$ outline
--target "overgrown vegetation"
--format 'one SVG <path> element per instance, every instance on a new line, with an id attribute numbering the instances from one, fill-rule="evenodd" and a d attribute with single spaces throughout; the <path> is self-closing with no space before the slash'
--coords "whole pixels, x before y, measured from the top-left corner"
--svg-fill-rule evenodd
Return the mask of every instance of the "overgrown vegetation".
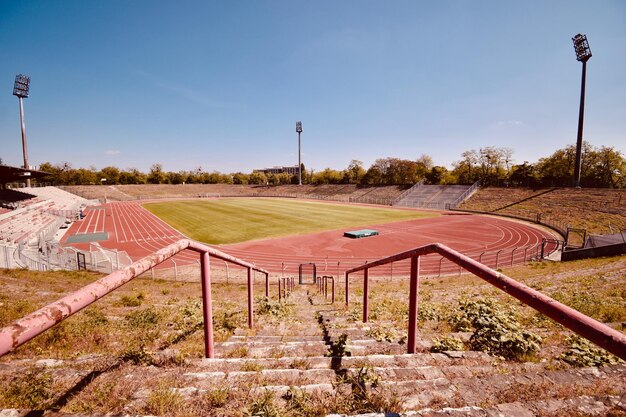
<path id="1" fill-rule="evenodd" d="M 451 336 L 444 336 L 442 337 L 436 338 L 433 340 L 433 344 L 430 351 L 435 353 L 447 351 L 460 351 L 465 350 L 465 347 L 463 341 L 457 337 Z"/>
<path id="2" fill-rule="evenodd" d="M 285 317 L 293 316 L 294 312 L 294 306 L 285 302 L 273 301 L 264 297 L 258 297 L 255 299 L 256 305 L 255 312 L 260 315 L 269 317 L 271 319 L 277 320 L 287 318 Z"/>
<path id="3" fill-rule="evenodd" d="M 265 370 L 284 368 L 295 370 L 318 369 L 317 359 L 301 357 L 282 358 L 292 353 L 278 348 L 265 350 L 265 362 L 255 361 L 259 349 L 237 344 L 218 351 L 222 357 L 249 357 L 243 363 L 222 371 L 258 373 L 246 380 L 191 383 L 185 372 L 211 371 L 195 359 L 203 356 L 202 305 L 199 296 L 199 284 L 166 282 L 140 279 L 119 290 L 119 295 L 107 297 L 0 360 L 5 366 L 25 359 L 27 375 L 22 378 L 0 366 L 0 407 L 48 409 L 79 382 L 85 385 L 56 409 L 68 413 L 116 413 L 166 415 L 175 417 L 262 415 L 311 417 L 334 413 L 346 414 L 401 411 L 404 398 L 388 387 L 386 377 L 365 360 L 354 362 L 349 369 L 337 368 L 332 392 L 312 392 L 297 387 L 300 380 L 292 376 L 269 379 Z M 561 327 L 539 319 L 535 312 L 477 279 L 465 275 L 451 278 L 424 278 L 420 295 L 418 336 L 433 341 L 432 352 L 481 348 L 492 354 L 518 360 L 539 358 L 543 360 L 533 366 L 566 371 L 572 366 L 607 366 L 617 360 L 584 340 L 566 337 Z M 565 264 L 539 263 L 504 271 L 532 286 L 619 328 L 624 316 L 624 257 L 605 260 L 588 260 Z M 275 334 L 298 336 L 306 324 L 299 322 L 301 310 L 284 303 L 256 301 L 257 327 L 252 330 L 246 329 L 246 286 L 214 284 L 214 323 L 216 340 L 225 340 L 236 331 L 238 335 Z M 3 317 L 20 316 L 56 299 L 65 292 L 95 277 L 73 278 L 56 273 L 23 275 L 18 279 L 0 277 L 0 300 Z M 397 343 L 406 330 L 407 282 L 373 282 L 368 336 L 385 343 Z M 567 398 L 570 394 L 556 382 L 550 385 L 515 384 L 493 397 L 496 403 L 524 398 Z M 354 361 L 340 358 L 357 353 L 348 351 L 349 339 L 346 332 L 327 352 L 340 364 Z M 528 365 L 496 359 L 493 371 L 508 377 Z M 615 395 L 608 387 L 567 387 L 576 395 Z M 435 409 L 455 406 L 457 398 L 433 398 L 427 406 Z M 264 385 L 292 386 L 286 396 L 264 394 Z M 362 305 L 352 306 L 356 323 L 346 323 L 346 327 L 365 329 L 361 323 Z M 31 368 L 38 359 L 66 359 L 64 364 L 50 364 L 48 368 Z M 143 293 L 143 302 L 138 307 L 120 304 L 122 296 L 135 297 Z M 525 332 L 544 335 L 546 348 L 536 352 L 531 343 L 540 344 L 532 337 L 525 336 Z M 342 326 L 324 320 L 321 326 L 340 334 Z M 516 352 L 515 357 L 502 354 L 506 348 Z M 190 385 L 203 388 L 198 391 L 181 389 Z M 471 334 L 449 334 L 462 330 Z M 22 303 L 4 303 L 16 299 Z M 348 314 L 339 309 L 340 317 Z M 264 288 L 257 286 L 259 296 Z"/>
<path id="4" fill-rule="evenodd" d="M 26 371 L 7 382 L 0 381 L 0 406 L 9 408 L 36 409 L 44 409 L 53 396 L 52 386 L 54 381 L 50 373 L 44 371 L 38 368 L 33 368 Z"/>
<path id="5" fill-rule="evenodd" d="M 480 298 L 473 300 L 465 299 L 459 300 L 459 312 L 453 315 L 448 319 L 454 331 L 474 331 L 468 344 L 472 350 L 483 351 L 510 359 L 525 360 L 530 358 L 539 351 L 542 341 L 541 337 L 529 331 L 523 329 L 521 324 L 516 320 L 516 312 L 512 307 L 506 308 L 492 299 L 486 298 Z"/>
<path id="6" fill-rule="evenodd" d="M 601 348 L 600 348 L 581 337 L 573 334 L 566 339 L 566 343 L 569 349 L 559 356 L 560 359 L 574 366 L 580 367 L 589 366 L 596 366 L 611 365 L 620 362 L 620 359 Z"/>

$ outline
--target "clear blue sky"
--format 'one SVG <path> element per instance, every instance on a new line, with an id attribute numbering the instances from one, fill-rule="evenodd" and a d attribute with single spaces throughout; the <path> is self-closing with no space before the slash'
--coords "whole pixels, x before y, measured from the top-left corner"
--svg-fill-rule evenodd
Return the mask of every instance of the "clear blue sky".
<path id="1" fill-rule="evenodd" d="M 587 34 L 593 55 L 588 64 L 585 138 L 595 146 L 610 145 L 626 154 L 626 1 L 612 1 L 419 1 L 415 0 L 147 1 L 0 1 L 0 92 L 0 156 L 6 164 L 22 164 L 18 104 L 11 92 L 16 73 L 31 75 L 31 95 L 24 101 L 30 164 L 70 162 L 73 167 L 134 167 L 146 171 L 155 161 L 172 171 L 196 169 L 247 172 L 257 167 L 297 164 L 296 120 L 303 121 L 303 161 L 309 169 L 344 169 L 353 158 L 368 166 L 378 157 L 418 158 L 422 154 L 431 155 L 437 165 L 450 166 L 466 150 L 487 146 L 512 147 L 516 163 L 532 161 L 576 141 L 581 65 L 575 58 L 571 37 L 577 33 Z"/>

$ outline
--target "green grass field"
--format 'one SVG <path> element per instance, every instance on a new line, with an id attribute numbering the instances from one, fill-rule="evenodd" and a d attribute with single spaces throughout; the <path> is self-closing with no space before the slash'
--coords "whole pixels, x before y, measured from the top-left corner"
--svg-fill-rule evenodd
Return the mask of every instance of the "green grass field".
<path id="1" fill-rule="evenodd" d="M 281 199 L 252 199 L 239 198 L 205 201 L 196 200 L 155 203 L 146 203 L 144 207 L 190 238 L 210 244 L 221 244 L 234 243 L 257 239 L 311 233 L 349 227 L 362 227 L 374 224 L 437 216 L 437 214 L 375 207 L 352 206 Z"/>

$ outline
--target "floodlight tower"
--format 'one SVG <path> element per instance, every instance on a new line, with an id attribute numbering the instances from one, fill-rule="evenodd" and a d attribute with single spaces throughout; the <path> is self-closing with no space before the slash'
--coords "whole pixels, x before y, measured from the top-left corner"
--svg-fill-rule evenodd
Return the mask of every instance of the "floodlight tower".
<path id="1" fill-rule="evenodd" d="M 30 79 L 27 75 L 18 74 L 15 79 L 13 94 L 18 97 L 20 114 L 21 128 L 22 143 L 23 149 L 24 169 L 29 170 L 27 147 L 25 129 L 23 106 L 23 99 L 28 97 L 29 91 Z M 30 179 L 26 177 L 26 186 L 30 188 Z"/>
<path id="2" fill-rule="evenodd" d="M 585 97 L 586 71 L 586 63 L 592 55 L 586 36 L 582 34 L 577 34 L 572 38 L 576 55 L 578 61 L 582 62 L 582 71 L 581 92 L 578 127 L 576 152 L 573 185 L 576 188 L 580 188 L 581 167 L 583 132 L 584 109 Z"/>
<path id="3" fill-rule="evenodd" d="M 302 168 L 301 159 L 301 134 L 303 130 L 301 121 L 297 121 L 296 124 L 296 131 L 298 134 L 298 175 L 299 185 L 302 185 L 302 177 L 301 166 Z"/>

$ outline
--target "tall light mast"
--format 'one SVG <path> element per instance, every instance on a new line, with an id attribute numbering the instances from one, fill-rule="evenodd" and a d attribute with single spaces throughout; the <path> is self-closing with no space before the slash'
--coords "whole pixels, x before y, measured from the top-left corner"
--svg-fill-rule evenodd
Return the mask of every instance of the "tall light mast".
<path id="1" fill-rule="evenodd" d="M 586 36 L 582 34 L 577 34 L 572 39 L 576 55 L 578 61 L 582 62 L 582 72 L 581 91 L 579 113 L 578 127 L 574 175 L 573 186 L 576 188 L 580 188 L 580 182 L 582 163 L 582 152 L 583 130 L 585 96 L 586 72 L 586 66 L 587 62 L 592 55 Z"/>
<path id="2" fill-rule="evenodd" d="M 28 97 L 29 91 L 30 79 L 27 75 L 18 74 L 15 79 L 13 94 L 18 97 L 20 114 L 23 155 L 24 164 L 23 168 L 26 170 L 29 170 L 27 146 L 26 140 L 24 116 L 23 105 L 23 99 Z M 26 186 L 30 188 L 30 178 L 26 178 Z"/>
<path id="3" fill-rule="evenodd" d="M 303 130 L 301 121 L 297 121 L 296 124 L 296 131 L 298 134 L 298 177 L 299 185 L 302 185 L 302 177 L 301 166 L 302 168 L 301 159 L 301 134 Z"/>

